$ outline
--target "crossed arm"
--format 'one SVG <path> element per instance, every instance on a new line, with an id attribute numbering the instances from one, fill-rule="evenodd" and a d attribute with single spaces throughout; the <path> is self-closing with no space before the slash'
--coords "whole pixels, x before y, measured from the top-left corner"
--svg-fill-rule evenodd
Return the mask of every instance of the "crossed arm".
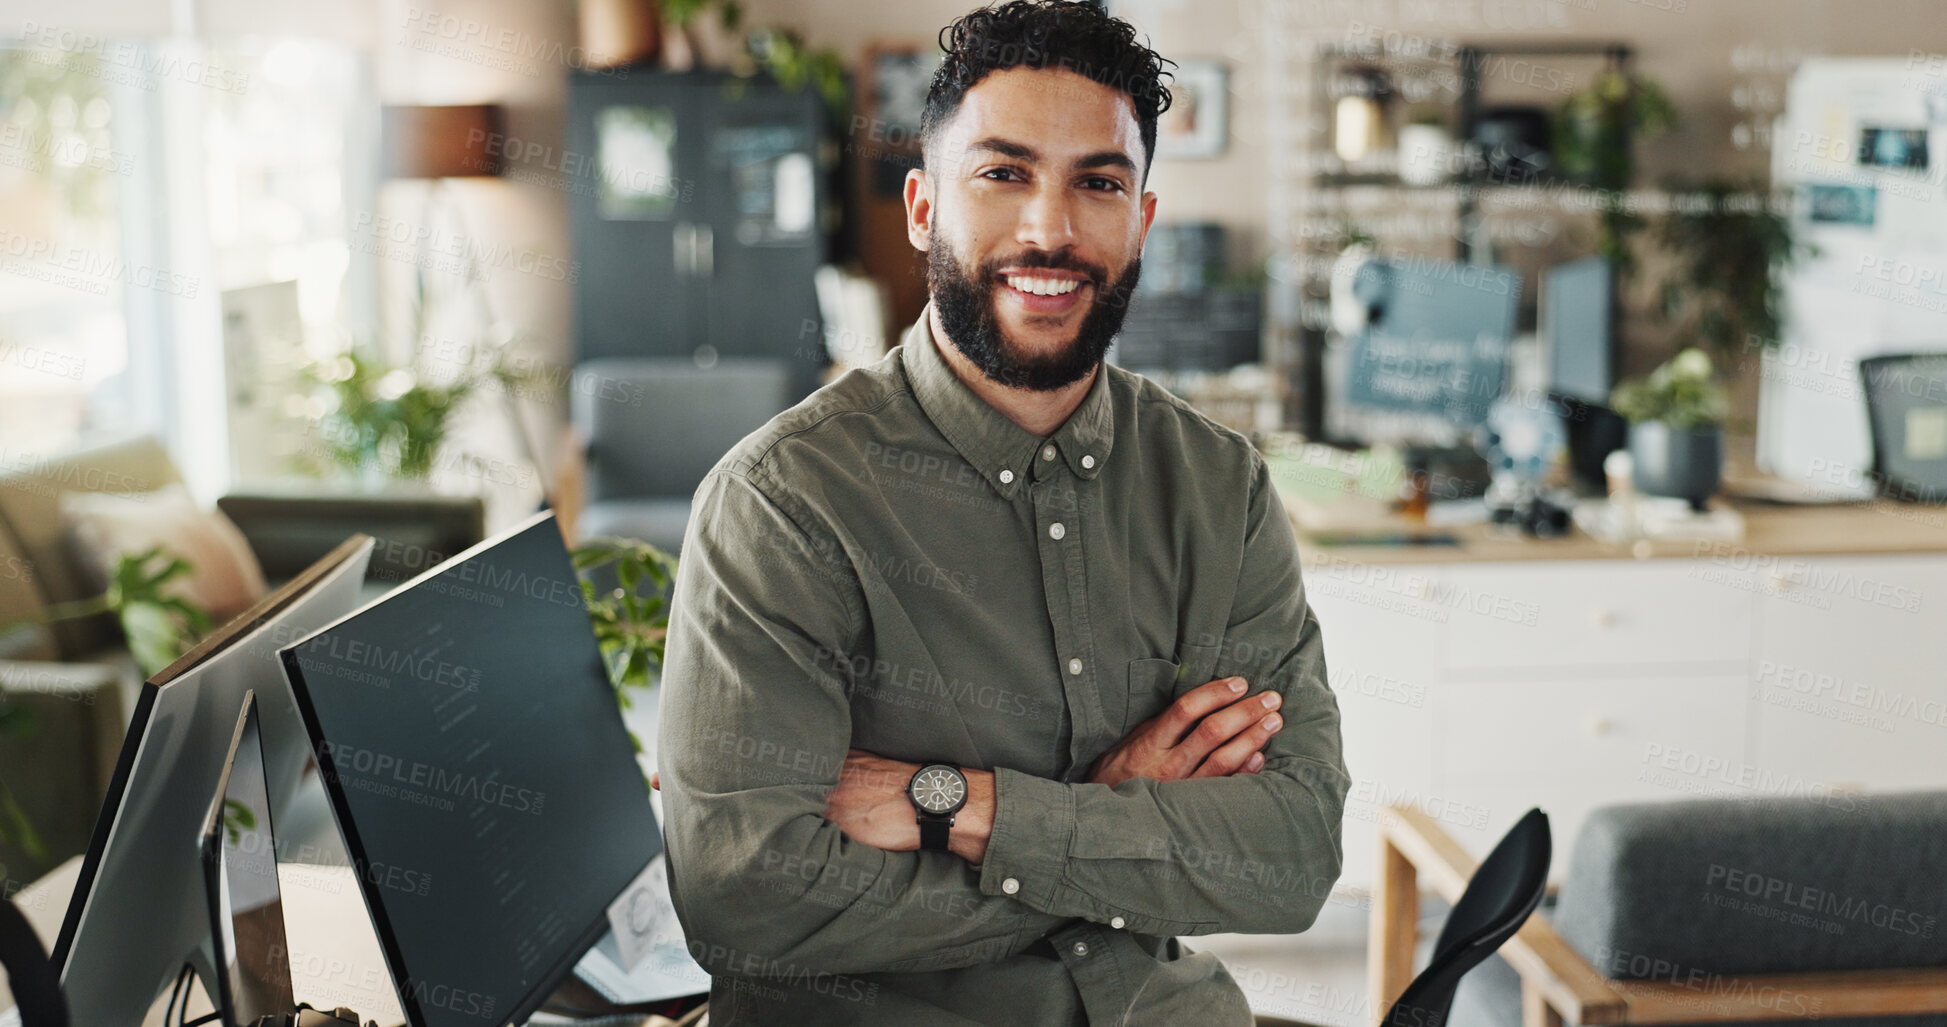
<path id="1" fill-rule="evenodd" d="M 1101 756 L 1085 782 L 1064 783 L 1005 768 L 968 774 L 972 802 L 951 834 L 953 853 L 917 852 L 918 831 L 904 787 L 916 767 L 845 749 L 852 711 L 843 684 L 821 670 L 818 653 L 845 650 L 864 610 L 855 585 L 823 570 L 832 548 L 807 534 L 808 512 L 789 511 L 743 476 L 718 471 L 700 488 L 677 584 L 662 697 L 661 769 L 672 895 L 698 960 L 716 974 L 782 966 L 835 974 L 943 969 L 1004 959 L 1077 918 L 1153 935 L 1300 931 L 1312 923 L 1340 870 L 1340 820 L 1349 783 L 1340 755 L 1337 705 L 1325 681 L 1322 640 L 1303 596 L 1292 533 L 1261 469 L 1251 495 L 1245 563 L 1227 626 L 1225 654 L 1260 654 L 1254 662 L 1220 657 L 1215 680 L 1188 693 Z M 779 550 L 755 563 L 747 537 L 764 537 Z M 1259 690 L 1230 691 L 1238 676 Z M 746 748 L 772 757 L 739 758 Z"/>
<path id="2" fill-rule="evenodd" d="M 1239 676 L 1207 682 L 1185 694 L 1158 715 L 1142 723 L 1095 762 L 1087 781 L 1111 786 L 1135 778 L 1169 781 L 1257 772 L 1264 764 L 1262 748 L 1283 725 L 1277 712 L 1283 696 L 1270 689 L 1248 694 L 1248 683 Z M 907 796 L 907 784 L 922 765 L 885 758 L 860 749 L 849 750 L 838 783 L 827 800 L 825 815 L 854 840 L 891 852 L 917 851 L 920 839 L 914 810 Z M 949 834 L 949 849 L 969 864 L 983 863 L 994 820 L 995 784 L 993 772 L 963 768 L 969 795 Z"/>

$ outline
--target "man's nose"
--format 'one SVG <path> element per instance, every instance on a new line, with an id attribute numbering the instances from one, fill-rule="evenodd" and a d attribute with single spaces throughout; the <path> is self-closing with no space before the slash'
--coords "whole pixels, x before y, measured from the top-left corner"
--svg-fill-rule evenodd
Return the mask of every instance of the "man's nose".
<path id="1" fill-rule="evenodd" d="M 1042 185 L 1034 189 L 1022 211 L 1016 235 L 1017 242 L 1047 251 L 1058 251 L 1073 245 L 1077 238 L 1068 190 L 1052 185 Z"/>

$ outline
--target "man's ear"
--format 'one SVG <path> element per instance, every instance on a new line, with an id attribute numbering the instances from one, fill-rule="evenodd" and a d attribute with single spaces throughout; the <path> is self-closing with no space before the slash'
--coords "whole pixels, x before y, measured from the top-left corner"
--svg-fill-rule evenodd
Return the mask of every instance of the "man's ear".
<path id="1" fill-rule="evenodd" d="M 1139 256 L 1146 244 L 1146 240 L 1155 217 L 1157 201 L 1157 194 L 1153 192 L 1145 192 L 1141 201 L 1142 213 L 1142 227 L 1138 250 Z"/>
<path id="2" fill-rule="evenodd" d="M 923 169 L 909 169 L 905 180 L 903 194 L 907 215 L 908 238 L 913 246 L 923 252 L 929 250 L 930 242 L 932 203 L 930 193 L 930 184 Z"/>

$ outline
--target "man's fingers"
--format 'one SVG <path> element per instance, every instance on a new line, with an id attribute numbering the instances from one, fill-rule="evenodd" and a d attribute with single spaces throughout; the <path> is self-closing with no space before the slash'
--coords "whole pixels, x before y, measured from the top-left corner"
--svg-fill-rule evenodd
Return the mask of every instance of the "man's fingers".
<path id="1" fill-rule="evenodd" d="M 1278 707 L 1281 701 L 1279 693 L 1267 690 L 1227 706 L 1205 717 L 1177 747 L 1186 767 L 1194 767 L 1210 754 L 1252 728 Z"/>
<path id="2" fill-rule="evenodd" d="M 1244 696 L 1247 684 L 1242 677 L 1231 677 L 1212 681 L 1193 689 L 1177 699 L 1164 712 L 1162 725 L 1166 730 L 1166 737 L 1160 740 L 1165 746 L 1173 747 L 1181 743 L 1185 736 L 1210 714 L 1236 702 Z"/>
<path id="3" fill-rule="evenodd" d="M 1258 718 L 1228 742 L 1211 752 L 1190 777 L 1222 777 L 1240 772 L 1256 773 L 1263 765 L 1262 749 L 1282 726 L 1282 716 L 1275 713 L 1269 713 Z"/>
<path id="4" fill-rule="evenodd" d="M 650 775 L 650 784 L 653 790 L 660 790 L 660 785 L 659 772 L 653 770 Z"/>

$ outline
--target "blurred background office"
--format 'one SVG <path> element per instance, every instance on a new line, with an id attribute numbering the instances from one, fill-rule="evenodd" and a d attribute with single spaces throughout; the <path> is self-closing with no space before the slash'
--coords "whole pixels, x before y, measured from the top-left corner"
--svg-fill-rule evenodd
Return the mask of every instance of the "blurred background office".
<path id="1" fill-rule="evenodd" d="M 1346 874 L 1305 940 L 1216 939 L 1260 1009 L 1322 1023 L 1364 1022 L 1384 966 L 1377 924 L 1403 907 L 1376 899 L 1399 855 L 1380 836 L 1411 806 L 1477 856 L 1534 805 L 1551 811 L 1559 892 L 1579 829 L 1617 803 L 1713 798 L 1843 799 L 1947 784 L 1947 690 L 1938 659 L 1947 581 L 1947 216 L 1947 24 L 1933 0 L 1110 0 L 1176 68 L 1148 187 L 1160 196 L 1137 299 L 1109 359 L 1154 378 L 1264 451 L 1301 542 L 1356 780 L 1345 828 Z M 20 0 L 0 22 L 0 728 L 0 855 L 11 892 L 83 850 L 140 676 L 356 530 L 375 535 L 371 590 L 392 586 L 547 504 L 609 588 L 678 553 L 692 489 L 729 445 L 824 382 L 883 355 L 925 303 L 924 263 L 906 240 L 901 192 L 942 27 L 971 6 L 954 0 L 267 0 Z M 657 613 L 618 606 L 605 642 L 635 686 L 653 687 Z M 1824 969 L 1768 955 L 1766 935 L 1741 948 L 1745 969 Z M 1501 1011 L 1521 987 L 1502 963 Z"/>

